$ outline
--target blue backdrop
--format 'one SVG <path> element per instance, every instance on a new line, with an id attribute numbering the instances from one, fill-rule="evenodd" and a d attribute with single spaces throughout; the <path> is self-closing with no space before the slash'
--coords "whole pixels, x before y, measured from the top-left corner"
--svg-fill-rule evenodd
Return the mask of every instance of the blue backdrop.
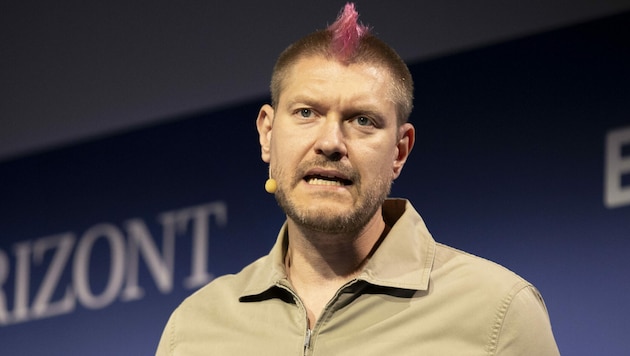
<path id="1" fill-rule="evenodd" d="M 411 64 L 416 84 L 416 106 L 411 120 L 417 127 L 417 144 L 391 195 L 409 198 L 424 217 L 435 239 L 501 263 L 534 283 L 544 295 L 561 352 L 567 355 L 621 355 L 630 353 L 630 309 L 628 305 L 630 260 L 630 115 L 630 13 L 447 57 Z M 184 298 L 214 276 L 233 273 L 269 250 L 284 219 L 274 200 L 262 190 L 267 173 L 260 156 L 254 121 L 259 107 L 266 98 L 217 111 L 204 112 L 161 124 L 0 163 L 0 343 L 3 355 L 152 355 L 169 314 Z M 606 192 L 616 201 L 607 203 Z"/>

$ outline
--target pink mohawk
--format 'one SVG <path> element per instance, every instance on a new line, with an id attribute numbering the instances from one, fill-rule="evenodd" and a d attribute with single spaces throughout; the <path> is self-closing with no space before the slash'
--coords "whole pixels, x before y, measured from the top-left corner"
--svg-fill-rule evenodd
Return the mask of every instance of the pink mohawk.
<path id="1" fill-rule="evenodd" d="M 341 61 L 347 61 L 353 56 L 359 45 L 361 38 L 369 33 L 369 28 L 357 22 L 359 15 L 353 3 L 347 3 L 335 22 L 326 29 L 332 33 L 332 40 L 331 47 L 335 55 L 338 56 Z"/>

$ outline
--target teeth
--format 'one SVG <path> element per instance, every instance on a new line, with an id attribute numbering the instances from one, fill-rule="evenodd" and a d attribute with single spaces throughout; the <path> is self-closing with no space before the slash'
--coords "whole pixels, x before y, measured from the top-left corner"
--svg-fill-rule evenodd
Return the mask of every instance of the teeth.
<path id="1" fill-rule="evenodd" d="M 308 183 L 314 185 L 321 185 L 336 186 L 340 186 L 344 185 L 339 181 L 331 180 L 326 180 L 318 178 L 312 178 L 308 180 Z"/>

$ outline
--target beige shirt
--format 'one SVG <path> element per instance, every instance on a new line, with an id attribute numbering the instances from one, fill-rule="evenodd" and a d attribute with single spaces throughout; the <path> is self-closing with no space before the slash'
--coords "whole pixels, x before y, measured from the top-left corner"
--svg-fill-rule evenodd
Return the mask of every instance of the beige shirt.
<path id="1" fill-rule="evenodd" d="M 347 283 L 327 305 L 313 329 L 308 329 L 306 311 L 287 279 L 283 265 L 286 248 L 286 224 L 282 229 L 270 254 L 256 261 L 237 274 L 220 277 L 187 298 L 173 313 L 164 331 L 156 355 L 249 355 L 265 356 L 310 355 L 332 356 L 351 355 L 431 355 L 442 356 L 465 355 L 519 355 L 536 356 L 559 355 L 543 300 L 535 288 L 517 275 L 494 263 L 435 242 L 418 214 L 407 200 L 390 200 L 384 203 L 383 216 L 392 229 L 357 278 Z"/>

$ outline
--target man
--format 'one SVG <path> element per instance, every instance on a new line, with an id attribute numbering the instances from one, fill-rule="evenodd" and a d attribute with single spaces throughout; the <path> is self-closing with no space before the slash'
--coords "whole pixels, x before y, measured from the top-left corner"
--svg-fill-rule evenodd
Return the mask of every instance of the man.
<path id="1" fill-rule="evenodd" d="M 299 40 L 282 53 L 275 66 L 271 82 L 272 104 L 261 107 L 257 121 L 263 161 L 270 164 L 270 179 L 268 187 L 288 217 L 271 252 L 235 275 L 220 277 L 185 300 L 171 316 L 158 347 L 157 355 L 559 355 L 542 298 L 532 285 L 511 272 L 491 262 L 436 243 L 409 201 L 387 199 L 392 181 L 398 177 L 414 145 L 414 127 L 406 121 L 411 111 L 413 86 L 409 70 L 395 52 L 357 23 L 358 14 L 350 3 L 332 26 Z"/>

